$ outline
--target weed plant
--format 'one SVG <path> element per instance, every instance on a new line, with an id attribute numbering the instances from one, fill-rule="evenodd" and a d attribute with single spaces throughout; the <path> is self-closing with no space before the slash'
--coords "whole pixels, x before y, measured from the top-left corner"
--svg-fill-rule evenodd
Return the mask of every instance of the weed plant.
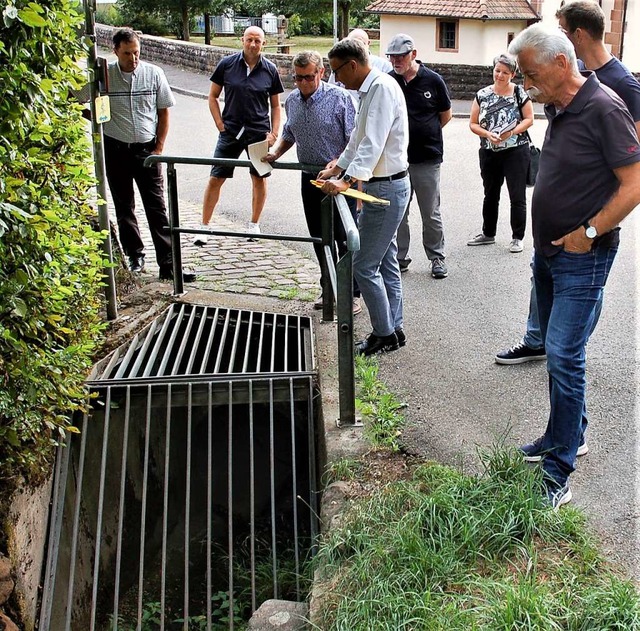
<path id="1" fill-rule="evenodd" d="M 360 356 L 356 356 L 355 365 L 355 373 L 357 385 L 356 409 L 362 414 L 363 418 L 365 435 L 375 448 L 386 448 L 393 452 L 399 451 L 399 439 L 404 422 L 404 418 L 400 411 L 404 406 L 398 400 L 394 394 L 388 391 L 384 383 L 378 379 L 379 366 L 376 358 Z"/>
<path id="2" fill-rule="evenodd" d="M 331 531 L 321 546 L 317 561 L 326 595 L 320 620 L 315 621 L 323 631 L 439 631 L 505 631 L 538 630 L 595 631 L 640 629 L 640 599 L 632 584 L 619 577 L 605 564 L 586 528 L 581 513 L 568 506 L 555 514 L 545 503 L 540 468 L 528 466 L 516 451 L 496 448 L 480 454 L 485 473 L 474 478 L 438 464 L 419 465 L 410 481 L 393 482 L 366 500 L 356 502 L 339 527 Z"/>

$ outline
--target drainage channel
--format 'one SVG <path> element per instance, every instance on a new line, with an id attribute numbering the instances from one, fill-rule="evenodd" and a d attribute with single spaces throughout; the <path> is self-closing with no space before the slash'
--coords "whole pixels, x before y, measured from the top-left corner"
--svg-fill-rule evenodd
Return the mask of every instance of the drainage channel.
<path id="1" fill-rule="evenodd" d="M 174 304 L 158 319 L 95 367 L 90 380 L 90 411 L 76 420 L 80 433 L 70 434 L 57 459 L 39 629 L 48 630 L 240 629 L 262 601 L 271 598 L 297 600 L 307 596 L 305 569 L 314 549 L 317 534 L 316 417 L 317 380 L 310 318 L 185 304 Z"/>

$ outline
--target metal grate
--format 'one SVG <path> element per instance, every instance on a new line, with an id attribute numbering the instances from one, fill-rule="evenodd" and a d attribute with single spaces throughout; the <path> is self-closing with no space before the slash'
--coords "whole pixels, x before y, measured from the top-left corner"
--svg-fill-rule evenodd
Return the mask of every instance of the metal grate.
<path id="1" fill-rule="evenodd" d="M 117 350 L 95 368 L 90 382 L 93 395 L 91 412 L 78 420 L 81 432 L 70 437 L 58 457 L 46 572 L 43 589 L 40 628 L 56 630 L 85 629 L 92 630 L 140 629 L 153 613 L 153 629 L 233 628 L 267 598 L 304 598 L 306 589 L 301 579 L 306 558 L 313 553 L 317 531 L 315 416 L 314 402 L 317 392 L 310 324 L 308 318 L 188 305 L 174 305 L 127 345 Z M 259 372 L 265 365 L 273 371 Z"/>
<path id="2" fill-rule="evenodd" d="M 311 319 L 306 317 L 184 304 L 175 304 L 127 345 L 117 350 L 96 366 L 90 381 L 104 381 L 201 376 L 261 373 L 301 373 L 315 370 L 312 342 Z"/>

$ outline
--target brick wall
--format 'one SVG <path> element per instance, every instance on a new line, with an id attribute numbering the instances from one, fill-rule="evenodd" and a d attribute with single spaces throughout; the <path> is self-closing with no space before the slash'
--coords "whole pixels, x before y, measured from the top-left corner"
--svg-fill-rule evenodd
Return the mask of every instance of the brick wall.
<path id="1" fill-rule="evenodd" d="M 141 43 L 143 58 L 151 62 L 166 63 L 210 75 L 221 58 L 237 50 L 228 49 L 146 35 L 141 35 Z M 435 64 L 428 66 L 442 75 L 448 86 L 453 99 L 471 100 L 479 89 L 492 83 L 492 68 L 485 66 L 457 65 L 449 64 Z M 284 85 L 289 88 L 293 87 L 291 76 L 292 72 L 291 65 L 293 56 L 268 52 L 266 55 L 277 67 Z M 115 28 L 97 24 L 96 29 L 97 43 L 104 48 L 112 48 L 111 36 Z"/>

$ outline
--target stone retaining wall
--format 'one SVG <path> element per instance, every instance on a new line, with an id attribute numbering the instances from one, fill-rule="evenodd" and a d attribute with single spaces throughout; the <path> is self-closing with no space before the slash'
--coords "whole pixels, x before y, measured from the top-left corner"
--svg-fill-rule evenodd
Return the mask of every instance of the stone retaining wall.
<path id="1" fill-rule="evenodd" d="M 237 51 L 230 49 L 146 35 L 141 35 L 141 43 L 143 58 L 151 62 L 170 64 L 210 75 L 222 57 Z M 492 73 L 490 68 L 485 66 L 454 65 L 443 64 L 430 66 L 443 76 L 448 85 L 453 99 L 472 99 L 476 91 L 492 82 Z M 268 52 L 264 53 L 277 67 L 285 87 L 292 88 L 291 73 L 291 64 L 293 56 Z M 100 47 L 112 48 L 111 38 L 115 27 L 96 24 L 97 43 Z"/>

